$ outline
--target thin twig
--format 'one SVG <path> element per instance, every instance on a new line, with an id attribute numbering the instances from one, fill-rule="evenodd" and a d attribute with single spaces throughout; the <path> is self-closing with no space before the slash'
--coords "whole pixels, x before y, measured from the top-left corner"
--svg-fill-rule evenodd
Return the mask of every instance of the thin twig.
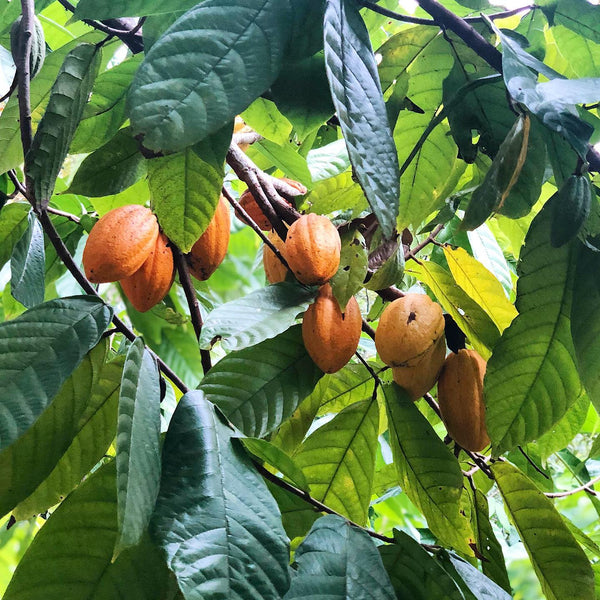
<path id="1" fill-rule="evenodd" d="M 375 331 L 364 318 L 362 321 L 362 331 L 368 335 L 372 340 L 375 340 Z"/>
<path id="2" fill-rule="evenodd" d="M 444 228 L 445 224 L 444 223 L 440 223 L 433 229 L 426 239 L 421 242 L 413 248 L 406 251 L 404 256 L 406 260 L 415 259 L 417 253 L 430 244 L 435 243 L 435 239 Z"/>
<path id="3" fill-rule="evenodd" d="M 520 452 L 526 459 L 531 466 L 539 473 L 544 477 L 549 480 L 550 478 L 531 458 L 520 445 L 517 447 Z"/>
<path id="4" fill-rule="evenodd" d="M 62 216 L 70 220 L 75 223 L 79 224 L 80 222 L 80 218 L 75 215 L 49 206 L 46 209 L 47 212 L 55 215 Z"/>
<path id="5" fill-rule="evenodd" d="M 593 495 L 597 495 L 597 492 L 591 488 L 594 484 L 600 481 L 600 474 L 585 484 L 573 489 L 567 491 L 561 492 L 549 492 L 545 493 L 545 496 L 551 498 L 560 498 L 569 496 L 579 492 L 584 491 Z"/>

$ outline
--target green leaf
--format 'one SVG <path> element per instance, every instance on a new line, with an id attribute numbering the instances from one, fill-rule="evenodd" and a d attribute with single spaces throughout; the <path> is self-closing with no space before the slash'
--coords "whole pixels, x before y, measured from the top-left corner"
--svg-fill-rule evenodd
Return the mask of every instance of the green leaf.
<path id="1" fill-rule="evenodd" d="M 333 413 L 337 413 L 356 402 L 364 400 L 371 397 L 372 393 L 372 376 L 363 364 L 354 364 L 350 363 L 339 371 L 333 374 L 326 374 L 321 381 L 324 385 L 320 387 L 320 405 L 318 414 L 323 415 Z"/>
<path id="2" fill-rule="evenodd" d="M 358 524 L 362 525 L 366 524 L 372 491 L 376 454 L 378 445 L 379 408 L 376 399 L 370 399 L 352 405 L 342 411 L 330 421 L 317 429 L 306 439 L 294 456 L 295 462 L 302 470 L 310 486 L 311 496 Z"/>
<path id="3" fill-rule="evenodd" d="M 28 309 L 44 301 L 45 281 L 45 263 L 44 234 L 41 226 L 35 214 L 30 211 L 28 219 L 28 228 L 15 246 L 11 259 L 11 295 Z"/>
<path id="4" fill-rule="evenodd" d="M 279 600 L 289 585 L 287 542 L 276 504 L 233 434 L 200 390 L 185 395 L 179 403 L 170 423 L 163 449 L 163 470 L 159 495 L 151 525 L 151 534 L 164 551 L 169 568 L 174 572 L 185 598 L 191 600 L 212 597 L 246 600 Z"/>
<path id="5" fill-rule="evenodd" d="M 325 214 L 344 209 L 346 210 L 366 207 L 367 206 L 364 194 L 359 184 L 354 181 L 351 172 L 347 171 L 336 176 L 327 178 L 320 181 L 315 185 L 305 200 L 312 213 Z"/>
<path id="6" fill-rule="evenodd" d="M 134 78 L 129 95 L 129 114 L 134 132 L 144 134 L 144 146 L 156 150 L 181 150 L 204 138 L 229 122 L 274 82 L 280 70 L 283 51 L 290 33 L 291 11 L 289 1 L 268 0 L 206 0 L 178 19 L 151 48 Z"/>
<path id="7" fill-rule="evenodd" d="M 312 178 L 306 160 L 302 155 L 298 153 L 296 143 L 288 141 L 280 145 L 265 139 L 261 139 L 257 144 L 252 145 L 252 150 L 257 152 L 269 161 L 269 163 L 281 170 L 290 178 L 299 181 L 309 189 L 312 188 Z"/>
<path id="8" fill-rule="evenodd" d="M 127 352 L 120 390 L 116 451 L 119 534 L 114 553 L 115 557 L 126 548 L 139 543 L 149 523 L 158 493 L 160 480 L 160 390 L 158 366 L 155 359 L 145 347 L 142 338 L 137 337 Z"/>
<path id="9" fill-rule="evenodd" d="M 79 167 L 67 192 L 92 197 L 99 197 L 117 194 L 133 185 L 146 174 L 146 162 L 140 152 L 138 143 L 131 135 L 131 131 L 128 127 L 118 131 L 115 136 L 101 147 L 86 157 Z"/>
<path id="10" fill-rule="evenodd" d="M 347 148 L 343 139 L 340 139 L 319 148 L 315 148 L 309 151 L 307 155 L 307 163 L 314 183 L 342 174 L 350 168 L 350 161 Z"/>
<path id="11" fill-rule="evenodd" d="M 0 211 L 0 269 L 9 260 L 12 254 L 14 247 L 24 234 L 28 226 L 28 217 L 30 206 L 28 203 L 12 203 L 4 206 Z"/>
<path id="12" fill-rule="evenodd" d="M 273 338 L 246 349 L 230 353 L 216 364 L 202 381 L 200 387 L 210 401 L 217 405 L 227 418 L 247 436 L 259 438 L 274 430 L 295 411 L 301 401 L 309 395 L 322 375 L 307 353 L 302 342 L 301 327 L 297 325 Z"/>
<path id="13" fill-rule="evenodd" d="M 505 503 L 528 553 L 546 596 L 559 600 L 570 600 L 574 598 L 594 598 L 594 577 L 588 560 L 551 501 L 543 495 L 528 478 L 508 462 L 496 462 L 491 468 Z"/>
<path id="14" fill-rule="evenodd" d="M 292 124 L 283 115 L 272 101 L 259 97 L 240 115 L 245 122 L 249 126 L 262 136 L 278 144 L 284 144 L 289 141 L 289 137 L 292 131 Z"/>
<path id="15" fill-rule="evenodd" d="M 100 65 L 101 53 L 96 46 L 89 44 L 79 44 L 65 58 L 50 92 L 50 98 L 45 112 L 40 122 L 25 160 L 25 169 L 28 176 L 33 182 L 34 197 L 39 206 L 46 207 L 54 191 L 55 183 L 82 115 Z"/>
<path id="16" fill-rule="evenodd" d="M 357 230 L 351 230 L 341 235 L 341 253 L 340 264 L 337 272 L 330 281 L 334 295 L 339 304 L 342 311 L 344 311 L 347 303 L 361 288 L 367 272 L 368 262 L 368 254 L 365 241 L 363 235 Z"/>
<path id="17" fill-rule="evenodd" d="M 426 517 L 429 528 L 442 542 L 470 556 L 474 553 L 468 544 L 474 542 L 469 524 L 465 516 L 461 514 L 462 473 L 459 463 L 450 450 L 437 435 L 429 423 L 415 405 L 396 384 L 383 386 L 385 394 L 391 445 L 401 487 L 410 499 Z"/>
<path id="18" fill-rule="evenodd" d="M 333 101 L 338 116 L 354 169 L 371 207 L 381 226 L 386 237 L 391 237 L 394 230 L 398 213 L 399 183 L 400 178 L 397 152 L 389 125 L 375 60 L 368 33 L 357 6 L 346 0 L 327 0 L 324 24 L 325 54 L 326 67 Z"/>
<path id="19" fill-rule="evenodd" d="M 289 590 L 285 596 L 285 600 L 317 600 L 327 598 L 327 600 L 395 600 L 394 591 L 373 541 L 366 532 L 351 525 L 339 516 L 327 515 L 317 520 L 295 554 L 296 571 Z"/>
<path id="20" fill-rule="evenodd" d="M 556 24 L 561 24 L 582 36 L 596 43 L 600 43 L 600 11 L 597 6 L 591 4 L 584 0 L 559 0 L 554 12 L 554 20 Z"/>
<path id="21" fill-rule="evenodd" d="M 553 217 L 551 231 L 551 242 L 554 247 L 559 247 L 573 239 L 580 231 L 590 214 L 592 199 L 591 185 L 587 175 L 572 175 L 565 181 L 556 195 L 552 198 L 553 212 Z"/>
<path id="22" fill-rule="evenodd" d="M 169 585 L 169 573 L 158 550 L 147 538 L 138 546 L 128 549 L 115 562 L 111 564 L 112 553 L 117 535 L 117 505 L 114 461 L 94 473 L 74 492 L 62 504 L 38 533 L 19 564 L 4 597 L 5 600 L 108 600 L 118 597 L 135 598 L 141 600 L 165 600 Z"/>
<path id="23" fill-rule="evenodd" d="M 24 433 L 44 410 L 59 390 L 64 382 L 90 349 L 96 345 L 111 319 L 113 312 L 98 299 L 90 297 L 73 297 L 53 300 L 34 307 L 12 321 L 0 323 L 0 386 L 4 391 L 0 404 L 0 449 L 7 447 Z"/>
<path id="24" fill-rule="evenodd" d="M 198 0 L 129 0 L 126 4 L 118 0 L 80 0 L 76 8 L 75 17 L 79 19 L 94 19 L 99 20 L 117 17 L 131 17 L 149 15 L 167 15 L 171 12 L 175 11 L 186 10 L 198 4 Z"/>
<path id="25" fill-rule="evenodd" d="M 242 298 L 225 303 L 210 312 L 204 323 L 199 343 L 201 348 L 206 349 L 210 348 L 215 338 L 221 338 L 223 348 L 230 350 L 240 350 L 274 337 L 288 330 L 294 323 L 298 315 L 304 312 L 316 297 L 317 288 L 304 286 L 289 282 L 282 282 L 255 291 Z"/>
<path id="26" fill-rule="evenodd" d="M 31 429 L 32 437 L 27 443 L 36 445 L 36 452 L 30 453 L 32 460 L 45 451 L 52 457 L 55 450 L 59 456 L 58 461 L 50 473 L 31 494 L 16 507 L 13 514 L 17 520 L 29 518 L 46 510 L 63 500 L 82 480 L 89 471 L 103 458 L 116 435 L 119 394 L 124 357 L 119 357 L 94 369 L 91 374 L 88 370 L 73 382 L 74 392 L 59 396 Z M 68 443 L 59 445 L 62 435 Z M 60 434 L 55 430 L 63 425 Z M 21 439 L 28 439 L 29 431 Z M 66 422 L 73 418 L 71 426 Z M 55 420 L 55 413 L 61 417 Z M 47 437 L 53 442 L 45 442 Z M 43 466 L 45 459 L 39 462 Z M 52 452 L 47 449 L 53 447 Z"/>
<path id="27" fill-rule="evenodd" d="M 430 600 L 434 598 L 444 598 L 444 600 L 464 600 L 463 595 L 451 577 L 421 545 L 403 531 L 394 530 L 394 543 L 380 546 L 379 550 L 381 557 L 397 596 L 398 599 L 425 600 Z"/>
<path id="28" fill-rule="evenodd" d="M 554 425 L 577 399 L 581 388 L 575 364 L 575 351 L 571 337 L 570 320 L 575 251 L 572 243 L 557 249 L 550 245 L 551 207 L 547 205 L 531 224 L 521 255 L 516 304 L 519 314 L 503 334 L 488 363 L 484 385 L 484 395 L 486 406 L 486 423 L 495 456 L 539 437 Z"/>
<path id="29" fill-rule="evenodd" d="M 149 182 L 154 208 L 163 232 L 184 252 L 188 252 L 207 227 L 213 216 L 220 196 L 223 179 L 223 174 L 201 158 L 190 147 L 183 152 L 150 160 L 147 164 Z"/>
<path id="30" fill-rule="evenodd" d="M 501 247 L 496 238 L 491 231 L 488 226 L 484 224 L 475 230 L 467 232 L 469 243 L 473 252 L 473 256 L 489 270 L 500 282 L 506 294 L 510 296 L 513 286 L 511 272 Z"/>

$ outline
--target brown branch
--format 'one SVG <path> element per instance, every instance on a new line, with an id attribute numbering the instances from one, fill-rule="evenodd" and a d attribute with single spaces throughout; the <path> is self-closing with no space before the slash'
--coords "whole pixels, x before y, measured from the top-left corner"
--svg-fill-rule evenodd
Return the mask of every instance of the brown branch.
<path id="1" fill-rule="evenodd" d="M 362 321 L 362 331 L 368 335 L 371 339 L 375 340 L 375 331 L 364 318 Z"/>
<path id="2" fill-rule="evenodd" d="M 429 235 L 428 237 L 413 248 L 406 251 L 404 255 L 405 260 L 415 259 L 415 255 L 429 244 L 435 243 L 435 239 L 444 228 L 445 224 L 441 223 L 436 226 Z"/>
<path id="3" fill-rule="evenodd" d="M 573 489 L 567 491 L 561 492 L 546 492 L 544 496 L 551 498 L 558 498 L 567 497 L 576 493 L 583 491 L 595 496 L 598 494 L 595 490 L 591 489 L 593 485 L 600 481 L 600 474 L 585 484 Z"/>
<path id="4" fill-rule="evenodd" d="M 517 447 L 520 452 L 525 458 L 532 467 L 540 474 L 547 479 L 551 479 L 550 478 L 533 460 L 525 451 L 522 447 L 521 445 L 517 446 Z"/>
<path id="5" fill-rule="evenodd" d="M 70 213 L 48 206 L 46 209 L 47 212 L 58 216 L 62 216 L 68 219 L 77 224 L 81 223 L 80 222 L 80 218 Z"/>

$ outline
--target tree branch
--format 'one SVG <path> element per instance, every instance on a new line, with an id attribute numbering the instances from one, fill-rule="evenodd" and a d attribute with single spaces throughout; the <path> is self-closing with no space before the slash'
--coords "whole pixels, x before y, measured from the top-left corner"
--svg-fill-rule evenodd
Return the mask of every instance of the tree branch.
<path id="1" fill-rule="evenodd" d="M 597 495 L 596 490 L 591 489 L 593 485 L 600 481 L 600 474 L 585 484 L 571 490 L 566 491 L 562 492 L 546 492 L 544 496 L 551 498 L 558 498 L 567 497 L 582 491 L 584 491 L 593 495 Z"/>
<path id="2" fill-rule="evenodd" d="M 441 223 L 436 226 L 426 239 L 421 242 L 413 248 L 406 251 L 404 255 L 405 260 L 413 259 L 414 260 L 417 253 L 428 245 L 434 243 L 435 243 L 435 239 L 444 228 L 445 224 Z"/>

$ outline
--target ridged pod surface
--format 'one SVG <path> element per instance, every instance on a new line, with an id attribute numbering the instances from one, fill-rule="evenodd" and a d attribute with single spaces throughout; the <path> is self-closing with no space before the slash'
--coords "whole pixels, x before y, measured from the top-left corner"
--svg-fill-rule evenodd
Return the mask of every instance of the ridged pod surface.
<path id="1" fill-rule="evenodd" d="M 440 305 L 432 301 L 426 294 L 408 294 L 387 305 L 380 318 L 375 337 L 375 343 L 378 354 L 383 362 L 393 367 L 404 366 L 415 366 L 440 338 L 444 331 L 445 323 Z"/>
<path id="2" fill-rule="evenodd" d="M 338 231 L 327 217 L 314 214 L 308 214 L 301 217 L 292 224 L 288 232 L 285 244 L 285 257 L 296 278 L 301 282 L 308 285 L 322 285 L 331 279 L 339 267 L 341 250 L 341 241 Z"/>
<path id="3" fill-rule="evenodd" d="M 332 292 L 331 285 L 327 284 L 320 288 L 316 300 L 307 310 L 304 315 L 302 325 L 302 334 L 305 347 L 315 364 L 326 373 L 335 373 L 348 363 L 358 346 L 362 325 L 362 319 L 358 303 L 353 296 L 349 301 L 343 314 Z"/>
<path id="4" fill-rule="evenodd" d="M 118 281 L 130 276 L 140 268 L 154 248 L 159 234 L 159 227 L 155 215 L 146 207 L 139 205 L 129 205 L 113 209 L 98 220 L 89 234 L 84 250 L 82 259 L 86 276 L 91 283 L 111 282 Z"/>
<path id="5" fill-rule="evenodd" d="M 443 334 L 435 344 L 421 359 L 416 365 L 412 366 L 393 367 L 392 370 L 394 381 L 406 390 L 412 400 L 417 400 L 432 389 L 438 379 L 445 360 L 446 349 L 445 338 Z"/>
<path id="6" fill-rule="evenodd" d="M 144 263 L 133 275 L 120 281 L 124 293 L 136 309 L 141 312 L 146 312 L 163 299 L 169 291 L 174 279 L 174 263 L 172 250 L 168 245 L 168 238 L 161 232 L 158 237 L 154 248 Z"/>
<path id="7" fill-rule="evenodd" d="M 263 248 L 263 264 L 267 280 L 272 284 L 281 282 L 285 280 L 288 270 L 277 257 L 273 251 L 265 244 Z M 284 254 L 285 243 L 276 232 L 270 232 L 267 236 L 280 253 Z"/>
<path id="8" fill-rule="evenodd" d="M 484 449 L 490 443 L 485 424 L 485 408 L 483 396 L 483 382 L 486 369 L 486 362 L 476 351 L 468 349 L 461 349 L 457 354 L 452 353 L 447 357 L 438 381 L 438 401 L 442 418 L 451 437 L 464 449 L 474 452 L 478 452 Z"/>
<path id="9" fill-rule="evenodd" d="M 34 14 L 33 25 L 33 31 L 30 56 L 30 78 L 32 79 L 38 74 L 42 67 L 46 56 L 46 43 L 43 28 L 38 18 Z M 11 53 L 16 64 L 18 64 L 20 50 L 19 46 L 21 34 L 21 27 L 22 15 L 16 19 L 11 28 L 10 33 L 10 37 Z"/>
<path id="10" fill-rule="evenodd" d="M 203 281 L 209 278 L 222 262 L 227 252 L 230 236 L 230 215 L 227 201 L 221 196 L 213 217 L 207 228 L 192 248 L 187 258 L 191 274 L 199 280 Z"/>

